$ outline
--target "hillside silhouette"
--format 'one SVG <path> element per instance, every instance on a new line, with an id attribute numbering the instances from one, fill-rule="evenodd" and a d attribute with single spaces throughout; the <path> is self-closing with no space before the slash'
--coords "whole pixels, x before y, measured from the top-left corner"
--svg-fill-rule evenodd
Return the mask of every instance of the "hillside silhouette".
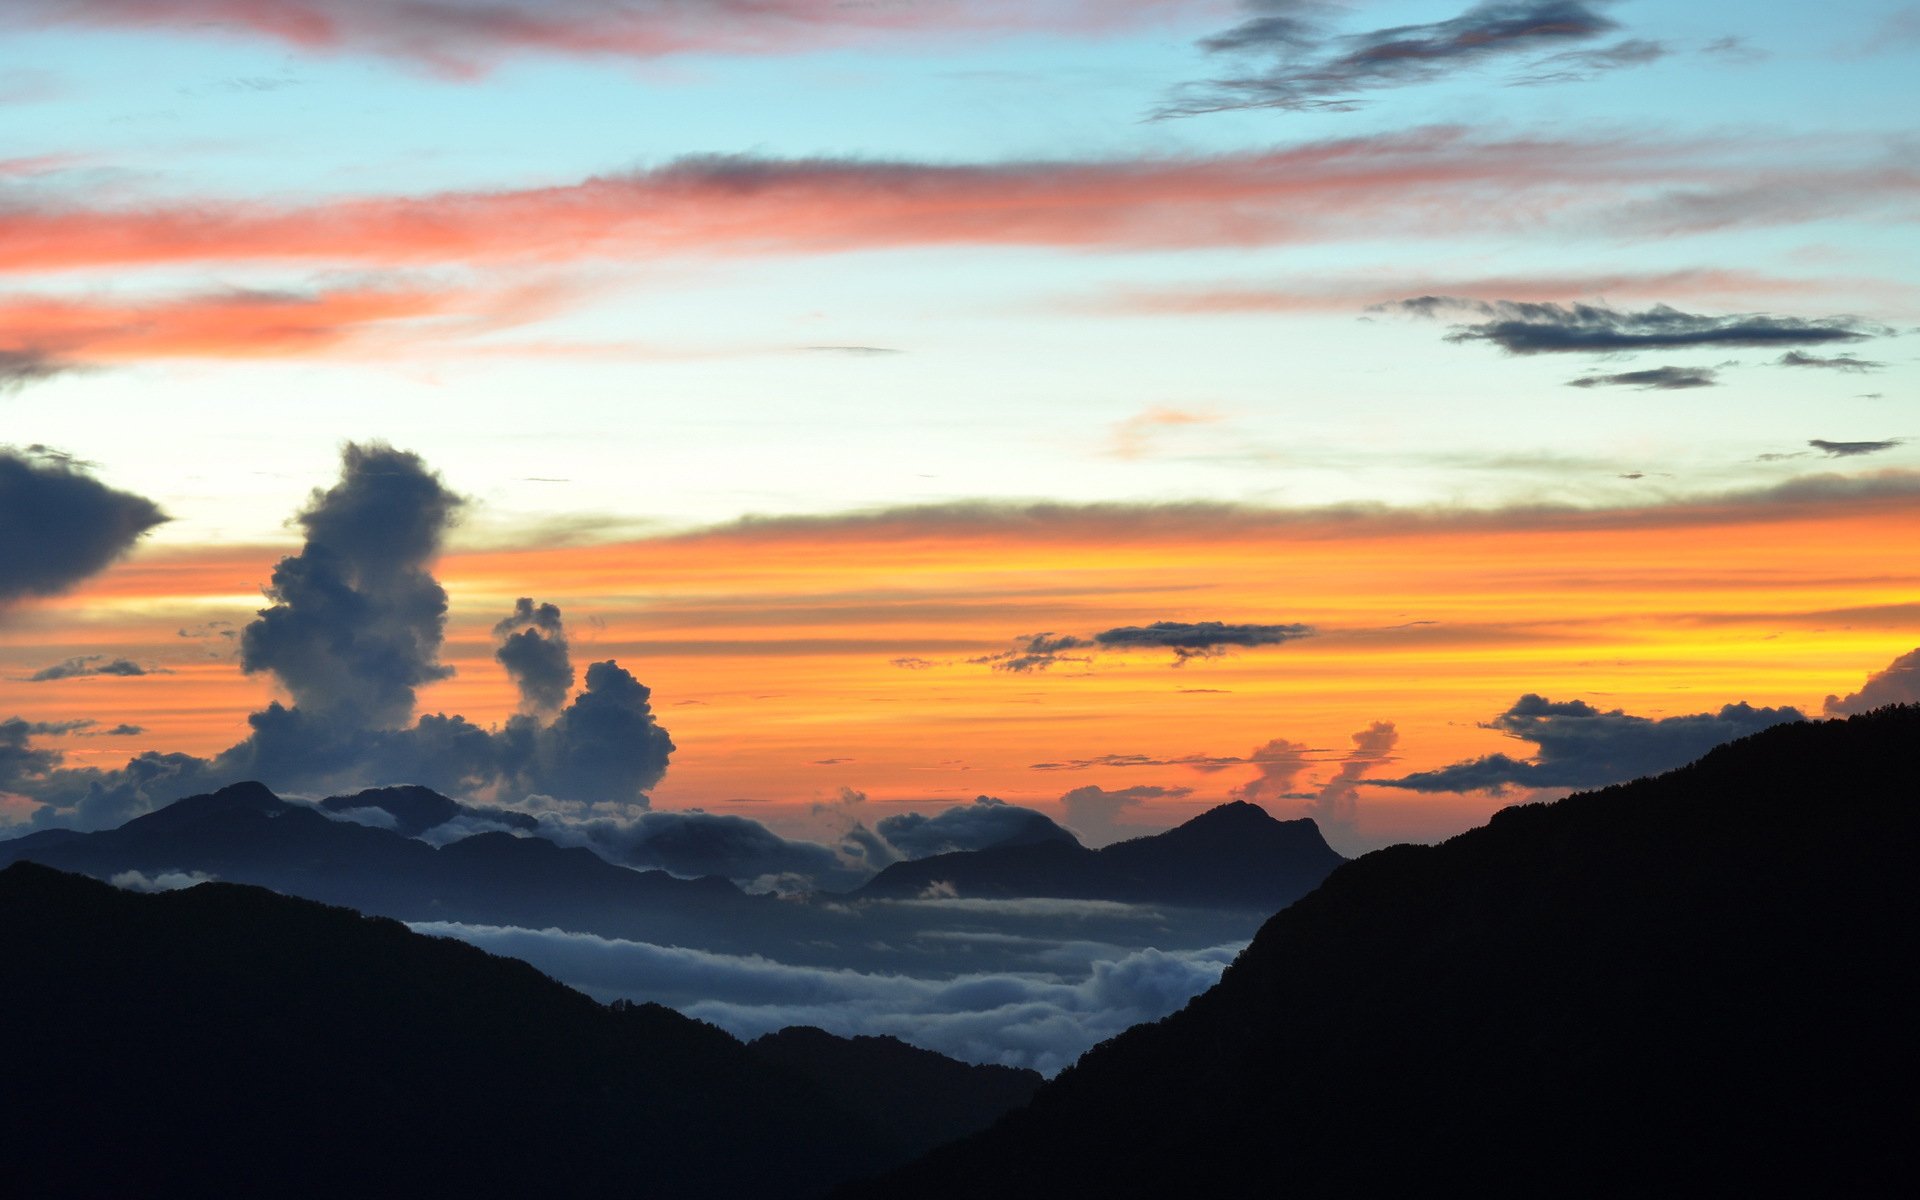
<path id="1" fill-rule="evenodd" d="M 1341 867 L 1315 892 L 1272 918 L 1219 984 L 1173 1016 L 1101 1044 L 992 1129 L 840 1198 L 1243 1196 L 1897 1194 L 1912 1185 L 1916 1140 L 1914 993 L 1920 829 L 1920 708 L 1904 706 L 1838 722 L 1783 725 L 1721 748 L 1681 771 L 1548 804 L 1514 807 L 1443 845 L 1386 848 Z"/>
<path id="2" fill-rule="evenodd" d="M 967 1067 L 924 1051 L 791 1029 L 749 1048 L 718 1029 L 654 1005 L 601 1005 L 524 965 L 451 940 L 423 937 L 394 922 L 249 887 L 216 883 L 152 896 L 23 862 L 0 871 L 0 1004 L 15 1034 L 4 1053 L 8 1194 L 39 1197 L 166 1196 L 810 1196 L 986 1124 L 1039 1085 L 1033 1072 Z M 931 1085 L 941 1093 L 916 1110 L 902 1101 Z"/>
<path id="3" fill-rule="evenodd" d="M 1066 837 L 1006 844 L 892 864 L 850 895 L 856 898 L 908 899 L 944 889 L 967 898 L 1039 897 L 1175 904 L 1275 911 L 1309 892 L 1346 859 L 1328 846 L 1312 818 L 1278 821 L 1257 805 L 1239 801 L 1218 806 L 1164 833 L 1134 839 L 1094 850 Z"/>

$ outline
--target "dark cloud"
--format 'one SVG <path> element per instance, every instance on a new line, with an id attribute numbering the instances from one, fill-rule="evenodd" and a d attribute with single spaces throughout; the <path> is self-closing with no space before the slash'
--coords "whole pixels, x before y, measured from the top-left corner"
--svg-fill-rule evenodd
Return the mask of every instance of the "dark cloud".
<path id="1" fill-rule="evenodd" d="M 109 728 L 87 736 L 107 736 L 111 737 L 128 736 L 137 736 L 146 733 L 145 727 L 128 723 L 121 723 Z"/>
<path id="2" fill-rule="evenodd" d="M 1184 798 L 1192 793 L 1193 788 L 1140 785 L 1111 789 L 1089 785 L 1070 790 L 1061 796 L 1066 823 L 1089 846 L 1103 846 L 1115 841 L 1148 833 L 1165 825 L 1137 825 L 1124 820 L 1125 813 L 1151 800 Z"/>
<path id="3" fill-rule="evenodd" d="M 1884 669 L 1871 675 L 1858 691 L 1843 698 L 1829 694 L 1824 703 L 1824 712 L 1830 716 L 1851 715 L 1894 704 L 1920 704 L 1920 647 L 1895 659 Z"/>
<path id="4" fill-rule="evenodd" d="M 1092 646 L 1091 642 L 1078 636 L 1045 633 L 1019 636 L 1013 649 L 995 654 L 967 659 L 968 663 L 989 665 L 995 670 L 1022 673 L 1045 670 L 1059 662 L 1088 662 L 1087 658 L 1065 655 L 1064 651 Z M 902 665 L 899 659 L 894 665 Z"/>
<path id="5" fill-rule="evenodd" d="M 165 672 L 158 669 L 145 667 L 138 663 L 124 658 L 113 658 L 103 655 L 90 655 L 70 658 L 36 671 L 25 678 L 29 682 L 42 682 L 96 676 L 136 677 Z"/>
<path id="6" fill-rule="evenodd" d="M 1159 621 L 1148 625 L 1119 627 L 1096 633 L 1092 641 L 1103 649 L 1119 650 L 1145 648 L 1172 649 L 1176 666 L 1189 659 L 1221 656 L 1231 648 L 1276 645 L 1313 635 L 1313 628 L 1299 624 L 1233 624 L 1216 621 L 1187 622 Z"/>
<path id="7" fill-rule="evenodd" d="M 20 450 L 0 448 L 0 607 L 27 597 L 57 595 L 102 570 L 133 547 L 140 536 L 167 519 L 157 506 L 145 498 L 108 487 L 92 477 L 83 463 L 39 445 Z"/>
<path id="8" fill-rule="evenodd" d="M 43 802 L 35 824 L 112 825 L 176 798 L 251 779 L 290 792 L 336 793 L 389 784 L 416 784 L 455 796 L 517 802 L 529 797 L 642 808 L 666 769 L 674 745 L 653 716 L 648 689 L 614 661 L 594 663 L 586 671 L 586 687 L 547 721 L 526 711 L 491 729 L 442 712 L 413 718 L 417 687 L 452 674 L 440 661 L 447 597 L 429 570 L 461 502 L 415 455 L 381 445 L 347 446 L 340 483 L 315 495 L 299 519 L 308 536 L 300 553 L 282 560 L 273 572 L 272 604 L 240 638 L 244 669 L 271 673 L 293 697 L 249 715 L 250 736 L 209 760 L 183 754 L 143 753 L 118 770 L 60 769 L 58 756 L 21 759 L 14 790 Z M 558 608 L 527 602 L 520 629 L 548 642 L 563 629 Z M 540 683 L 551 683 L 556 663 L 548 653 Z M 525 669 L 514 678 L 527 696 Z M 513 659 L 522 669 L 534 654 Z"/>
<path id="9" fill-rule="evenodd" d="M 549 602 L 536 605 L 531 598 L 519 597 L 513 613 L 495 625 L 493 633 L 502 640 L 494 655 L 521 692 L 521 712 L 533 714 L 555 712 L 563 706 L 575 682 L 575 674 L 559 608 Z"/>
<path id="10" fill-rule="evenodd" d="M 1838 442 L 1819 439 L 1810 439 L 1808 445 L 1830 457 L 1852 457 L 1873 454 L 1896 448 L 1904 443 L 1905 439 L 1891 439 L 1872 441 Z"/>
<path id="11" fill-rule="evenodd" d="M 1848 316 L 1810 319 L 1755 314 L 1707 315 L 1688 313 L 1662 304 L 1642 311 L 1620 311 L 1600 305 L 1510 301 L 1488 301 L 1442 296 L 1421 296 L 1377 307 L 1432 318 L 1445 311 L 1465 311 L 1491 318 L 1483 322 L 1456 325 L 1446 339 L 1453 342 L 1488 341 L 1515 355 L 1547 353 L 1619 353 L 1643 350 L 1706 347 L 1776 347 L 1788 345 L 1855 342 L 1886 335 L 1889 331 Z"/>
<path id="12" fill-rule="evenodd" d="M 1582 78 L 1599 71 L 1647 63 L 1664 53 L 1655 43 L 1628 40 L 1605 50 L 1577 53 L 1562 48 L 1598 38 L 1618 28 L 1617 23 L 1599 12 L 1610 0 L 1487 0 L 1450 19 L 1427 24 L 1390 27 L 1352 35 L 1333 36 L 1330 30 L 1331 4 L 1264 0 L 1252 6 L 1258 15 L 1199 44 L 1212 53 L 1272 55 L 1273 61 L 1263 69 L 1222 77 L 1183 89 L 1158 115 L 1181 116 L 1244 108 L 1345 111 L 1359 106 L 1361 93 L 1431 81 L 1485 63 L 1544 53 L 1528 82 L 1544 82 L 1553 77 Z"/>
<path id="13" fill-rule="evenodd" d="M 1775 365 L 1785 367 L 1797 367 L 1823 369 L 1849 373 L 1867 373 L 1881 370 L 1887 365 L 1883 362 L 1862 359 L 1850 354 L 1842 354 L 1824 357 L 1808 354 L 1798 351 L 1788 351 L 1775 360 Z"/>
<path id="14" fill-rule="evenodd" d="M 757 821 L 744 817 L 695 811 L 656 810 L 625 816 L 547 812 L 538 814 L 538 833 L 564 845 L 585 845 L 611 860 L 642 869 L 660 869 L 681 877 L 722 876 L 752 889 L 790 891 L 851 890 L 875 873 L 859 854 L 844 856 L 825 844 L 786 838 Z"/>
<path id="15" fill-rule="evenodd" d="M 1647 390 L 1681 390 L 1719 385 L 1715 369 L 1668 366 L 1644 370 L 1587 376 L 1570 381 L 1568 386 L 1587 388 L 1602 386 L 1624 386 Z"/>
<path id="16" fill-rule="evenodd" d="M 342 481 L 324 492 L 317 490 L 298 519 L 307 534 L 304 548 L 275 566 L 267 595 L 276 602 L 243 631 L 240 662 L 247 673 L 270 672 L 304 712 L 346 727 L 391 728 L 411 718 L 419 686 L 450 677 L 453 671 L 438 662 L 447 611 L 447 595 L 429 572 L 443 536 L 464 503 L 416 455 L 376 443 L 344 447 Z"/>
<path id="17" fill-rule="evenodd" d="M 0 348 L 0 395 L 8 394 L 74 369 L 73 365 L 38 351 L 18 348 L 10 349 Z"/>
<path id="18" fill-rule="evenodd" d="M 1074 840 L 1071 834 L 1042 813 L 1006 803 L 994 797 L 978 796 L 971 804 L 951 807 L 929 817 L 919 813 L 896 814 L 880 819 L 873 831 L 903 858 L 914 860 L 951 852 L 983 849 L 994 845 Z"/>
<path id="19" fill-rule="evenodd" d="M 1497 795 L 1509 788 L 1589 788 L 1616 783 L 1681 767 L 1721 744 L 1780 723 L 1804 720 L 1806 716 L 1794 707 L 1756 708 L 1744 703 L 1726 705 L 1717 712 L 1658 718 L 1630 715 L 1619 709 L 1604 712 L 1582 701 L 1555 702 L 1529 693 L 1483 727 L 1498 730 L 1515 739 L 1535 744 L 1535 752 L 1525 760 L 1498 753 L 1397 779 L 1376 780 L 1377 784 L 1426 792 L 1488 791 Z"/>
<path id="20" fill-rule="evenodd" d="M 1566 51 L 1546 57 L 1531 64 L 1527 74 L 1513 81 L 1517 85 L 1535 85 L 1585 81 L 1610 71 L 1646 65 L 1666 57 L 1671 53 L 1663 43 L 1645 39 L 1626 39 L 1605 48 L 1590 50 Z"/>

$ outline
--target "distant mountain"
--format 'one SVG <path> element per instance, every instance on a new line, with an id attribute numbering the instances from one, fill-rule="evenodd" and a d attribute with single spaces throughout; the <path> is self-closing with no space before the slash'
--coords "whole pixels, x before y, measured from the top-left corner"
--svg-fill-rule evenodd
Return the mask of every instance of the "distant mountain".
<path id="1" fill-rule="evenodd" d="M 836 1101 L 918 1153 L 990 1125 L 1003 1114 L 1026 1103 L 1045 1080 L 1038 1072 L 1002 1066 L 965 1064 L 889 1037 L 840 1038 L 814 1027 L 790 1027 L 748 1042 L 748 1049 L 807 1078 Z"/>
<path id="2" fill-rule="evenodd" d="M 693 940 L 723 949 L 735 944 L 728 931 L 753 928 L 756 938 L 783 928 L 790 913 L 774 898 L 747 895 L 724 879 L 681 880 L 660 871 L 637 871 L 611 864 L 585 848 L 563 848 L 545 840 L 497 832 L 479 834 L 436 848 L 394 831 L 326 817 L 310 807 L 284 802 L 259 783 L 241 783 L 139 816 L 117 829 L 48 839 L 44 834 L 0 843 L 0 863 L 24 860 L 108 879 L 132 870 L 151 876 L 169 872 L 195 872 L 404 920 L 563 928 L 672 944 Z M 387 789 L 406 794 L 395 807 L 413 814 L 443 798 L 422 789 Z M 738 949 L 757 947 L 758 941 L 737 940 Z"/>
<path id="3" fill-rule="evenodd" d="M 1179 1013 L 1098 1046 L 993 1129 L 842 1197 L 1284 1196 L 1890 1195 L 1910 1189 L 1920 1154 L 1915 979 L 1920 977 L 1920 787 L 1920 708 L 1905 707 L 1838 722 L 1779 725 L 1662 777 L 1499 813 L 1488 825 L 1437 846 L 1382 849 L 1338 869 L 1319 890 L 1272 918 L 1219 984 Z"/>
<path id="4" fill-rule="evenodd" d="M 987 1123 L 1038 1085 L 1032 1073 L 970 1067 L 878 1039 L 837 1039 L 816 1030 L 789 1030 L 747 1047 L 721 1031 L 654 1005 L 601 1006 L 519 962 L 337 908 L 225 883 L 145 896 L 24 862 L 0 871 L 0 1007 L 13 1031 L 1 1053 L 8 1194 L 41 1198 L 126 1196 L 805 1197 Z M 929 1086 L 940 1090 L 915 1108 L 907 1102 Z"/>
<path id="5" fill-rule="evenodd" d="M 394 831 L 408 837 L 415 837 L 457 818 L 466 818 L 529 832 L 538 828 L 538 822 L 531 815 L 506 809 L 465 805 L 424 787 L 408 785 L 369 789 L 349 795 L 329 797 L 320 802 L 320 807 L 328 811 L 345 814 L 372 811 L 382 812 L 392 819 Z"/>
<path id="6" fill-rule="evenodd" d="M 1256 805 L 1236 801 L 1212 809 L 1167 832 L 1093 850 L 1058 838 L 1000 845 L 893 864 L 850 895 L 862 899 L 899 899 L 951 892 L 967 898 L 1052 897 L 1253 909 L 1269 914 L 1311 891 L 1345 859 L 1328 846 L 1312 819 L 1278 820 Z"/>

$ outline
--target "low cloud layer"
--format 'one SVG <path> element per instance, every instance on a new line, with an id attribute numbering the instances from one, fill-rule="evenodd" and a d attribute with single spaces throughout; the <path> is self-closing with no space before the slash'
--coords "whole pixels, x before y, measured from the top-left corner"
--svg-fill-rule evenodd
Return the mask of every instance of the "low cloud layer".
<path id="1" fill-rule="evenodd" d="M 1804 720 L 1806 716 L 1794 707 L 1756 708 L 1745 703 L 1724 705 L 1718 712 L 1658 718 L 1631 715 L 1619 709 L 1603 711 L 1581 700 L 1557 702 L 1529 693 L 1484 726 L 1535 746 L 1533 755 L 1520 759 L 1500 752 L 1396 779 L 1378 779 L 1377 784 L 1425 792 L 1485 791 L 1498 795 L 1510 788 L 1595 788 L 1682 767 L 1719 745 L 1781 723 Z"/>
<path id="2" fill-rule="evenodd" d="M 1884 669 L 1871 675 L 1858 691 L 1845 697 L 1829 695 L 1824 702 L 1824 712 L 1830 716 L 1842 716 L 1855 714 L 1892 704 L 1920 704 L 1920 647 L 1895 659 Z"/>
<path id="3" fill-rule="evenodd" d="M 938 979 L 794 965 L 756 956 L 737 956 L 573 933 L 424 922 L 413 927 L 424 934 L 455 937 L 496 953 L 523 959 L 563 982 L 606 1000 L 621 998 L 662 1002 L 747 1039 L 795 1024 L 815 1025 L 842 1036 L 888 1035 L 967 1061 L 1030 1067 L 1052 1075 L 1093 1045 L 1131 1026 L 1168 1015 L 1215 982 L 1239 949 L 1236 944 L 1172 953 L 1148 947 L 1095 963 L 1084 974 L 1022 973 L 964 974 Z"/>
<path id="4" fill-rule="evenodd" d="M 1851 317 L 1803 318 L 1753 314 L 1709 315 L 1689 313 L 1661 304 L 1641 311 L 1620 311 L 1602 305 L 1486 300 L 1426 295 L 1381 307 L 1430 318 L 1451 311 L 1479 314 L 1488 320 L 1455 325 L 1446 340 L 1454 342 L 1487 342 L 1517 356 L 1550 353 L 1622 353 L 1643 350 L 1699 348 L 1774 348 L 1793 345 L 1850 343 L 1886 335 L 1889 331 Z"/>
<path id="5" fill-rule="evenodd" d="M 0 609 L 26 598 L 57 595 L 99 572 L 130 550 L 142 535 L 167 519 L 151 500 L 99 483 L 81 462 L 40 445 L 20 449 L 0 448 Z"/>

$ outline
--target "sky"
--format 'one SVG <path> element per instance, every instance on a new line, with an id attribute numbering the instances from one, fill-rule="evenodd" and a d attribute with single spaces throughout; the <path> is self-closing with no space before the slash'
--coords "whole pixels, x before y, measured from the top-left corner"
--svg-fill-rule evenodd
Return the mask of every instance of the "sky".
<path id="1" fill-rule="evenodd" d="M 1920 338 L 1919 5 L 1867 0 L 1812 6 L 1587 0 L 1343 4 L 1316 0 L 963 0 L 875 4 L 636 0 L 12 0 L 0 16 L 0 675 L 0 821 L 21 828 L 118 820 L 243 766 L 296 793 L 434 772 L 484 797 L 743 815 L 797 839 L 988 796 L 1053 815 L 1094 843 L 1165 827 L 1231 798 L 1317 819 L 1340 851 L 1453 835 L 1507 804 L 1658 770 L 1771 722 L 1920 697 Z M 414 722 L 444 713 L 491 758 L 454 768 Z M 275 757 L 279 719 L 328 763 Z"/>

